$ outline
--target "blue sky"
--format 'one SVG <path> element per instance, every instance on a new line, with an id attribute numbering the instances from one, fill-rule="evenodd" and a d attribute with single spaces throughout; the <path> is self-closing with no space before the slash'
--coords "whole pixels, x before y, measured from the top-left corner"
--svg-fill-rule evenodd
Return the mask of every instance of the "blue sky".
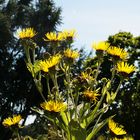
<path id="1" fill-rule="evenodd" d="M 90 50 L 91 49 L 91 45 L 93 41 L 99 41 L 106 40 L 110 34 L 111 35 L 112 35 L 119 32 L 120 31 L 126 31 L 130 32 L 136 36 L 140 35 L 140 7 L 139 9 L 140 4 L 140 0 L 57 0 L 56 2 L 55 0 L 56 6 L 60 6 L 62 9 L 62 20 L 63 24 L 58 28 L 59 30 L 66 29 L 76 29 L 77 33 L 77 35 L 76 40 L 74 45 L 77 49 L 84 46 L 86 50 Z"/>

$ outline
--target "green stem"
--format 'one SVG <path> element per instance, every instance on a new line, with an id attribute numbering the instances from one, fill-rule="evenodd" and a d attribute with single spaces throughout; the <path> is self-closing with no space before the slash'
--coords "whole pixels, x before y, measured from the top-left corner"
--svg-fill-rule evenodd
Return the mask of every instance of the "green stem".
<path id="1" fill-rule="evenodd" d="M 81 115 L 79 119 L 79 121 L 80 123 L 83 118 L 83 116 L 85 112 L 86 102 L 83 101 L 82 105 L 83 103 L 83 106 Z"/>
<path id="2" fill-rule="evenodd" d="M 49 78 L 47 76 L 46 78 L 47 82 L 48 94 L 51 98 L 51 94 L 49 82 Z"/>
<path id="3" fill-rule="evenodd" d="M 120 82 L 117 88 L 115 93 L 117 94 L 123 81 L 121 79 Z"/>
<path id="4" fill-rule="evenodd" d="M 67 72 L 67 76 L 65 77 L 67 77 L 68 89 L 68 95 L 69 93 L 72 100 L 73 105 L 75 103 L 74 100 L 72 93 L 71 86 L 71 79 L 70 75 L 71 71 L 70 70 L 70 65 Z"/>
<path id="5" fill-rule="evenodd" d="M 29 47 L 25 46 L 27 47 L 24 47 L 25 53 L 27 60 L 28 63 L 31 63 L 30 52 L 29 51 Z"/>
<path id="6" fill-rule="evenodd" d="M 46 100 L 42 92 L 42 89 L 41 80 L 40 77 L 38 81 L 38 79 L 34 79 L 34 80 L 36 87 L 38 90 L 43 100 L 46 101 Z"/>
<path id="7" fill-rule="evenodd" d="M 99 122 L 101 118 L 104 113 L 105 112 L 101 113 L 96 122 L 93 128 L 93 130 L 97 127 L 98 123 Z"/>
<path id="8" fill-rule="evenodd" d="M 40 92 L 40 94 L 43 100 L 46 102 L 46 100 L 42 92 Z"/>
<path id="9" fill-rule="evenodd" d="M 35 49 L 36 48 L 32 49 L 33 59 L 33 65 L 35 61 Z"/>
<path id="10" fill-rule="evenodd" d="M 21 140 L 19 133 L 17 133 L 18 139 Z"/>
<path id="11" fill-rule="evenodd" d="M 97 81 L 97 78 L 99 74 L 100 67 L 102 63 L 101 59 L 100 61 L 99 59 L 97 69 L 94 79 L 96 84 Z"/>
<path id="12" fill-rule="evenodd" d="M 115 74 L 116 66 L 114 65 L 113 69 L 112 70 L 111 82 L 112 84 Z"/>
<path id="13" fill-rule="evenodd" d="M 54 76 L 56 89 L 57 89 L 57 94 L 59 97 L 59 88 L 57 80 L 57 73 L 55 72 Z"/>
<path id="14" fill-rule="evenodd" d="M 69 106 L 69 101 L 71 98 L 72 102 L 73 106 L 74 104 L 75 110 L 75 118 L 77 118 L 77 114 L 76 116 L 77 112 L 77 107 L 75 102 L 74 99 L 71 88 L 71 79 L 70 75 L 71 73 L 70 69 L 70 65 L 68 65 L 68 68 L 66 72 L 66 76 L 67 86 L 67 102 Z M 72 115 L 70 115 L 71 117 L 72 117 Z M 69 110 L 68 111 L 70 114 Z M 71 118 L 71 119 L 72 119 L 72 118 Z"/>

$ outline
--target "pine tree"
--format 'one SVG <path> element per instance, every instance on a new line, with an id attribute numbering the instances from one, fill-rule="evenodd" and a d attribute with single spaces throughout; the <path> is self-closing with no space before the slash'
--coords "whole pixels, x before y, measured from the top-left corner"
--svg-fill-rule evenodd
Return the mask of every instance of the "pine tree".
<path id="1" fill-rule="evenodd" d="M 37 43 L 40 48 L 45 47 L 45 43 L 41 43 L 43 35 L 47 32 L 56 30 L 58 25 L 61 23 L 61 18 L 60 16 L 61 12 L 61 8 L 55 7 L 55 3 L 51 0 L 40 0 L 36 1 L 32 0 L 1 0 L 0 3 L 0 100 L 1 98 L 0 107 L 0 121 L 4 120 L 2 119 L 14 113 L 20 113 L 26 118 L 28 114 L 32 114 L 30 107 L 37 104 L 41 99 L 35 87 L 31 77 L 25 65 L 24 58 L 23 48 L 20 44 L 16 36 L 16 31 L 21 28 L 29 27 L 33 27 L 39 33 L 37 37 L 38 38 Z M 0 127 L 0 139 L 9 139 L 10 135 L 11 134 L 4 129 L 3 128 L 2 124 Z M 9 133 L 7 136 L 6 133 Z"/>

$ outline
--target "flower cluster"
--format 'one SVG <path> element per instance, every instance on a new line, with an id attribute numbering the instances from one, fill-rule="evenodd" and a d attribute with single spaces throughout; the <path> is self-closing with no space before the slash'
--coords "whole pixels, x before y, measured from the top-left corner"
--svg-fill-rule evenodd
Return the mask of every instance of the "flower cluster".
<path id="1" fill-rule="evenodd" d="M 45 38 L 43 38 L 45 42 L 46 41 L 53 42 L 57 42 L 66 40 L 70 40 L 71 39 L 72 41 L 75 36 L 75 30 L 72 30 L 68 31 L 64 30 L 63 32 L 57 32 L 59 33 L 54 32 L 50 32 L 45 34 Z"/>
<path id="2" fill-rule="evenodd" d="M 96 56 L 94 60 L 95 62 L 91 68 L 92 63 L 88 67 L 84 67 L 84 62 L 82 62 L 82 66 L 80 65 L 82 72 L 76 72 L 79 65 L 75 65 L 77 59 L 82 55 L 77 51 L 72 49 L 72 45 L 75 35 L 75 30 L 71 30 L 69 31 L 65 30 L 61 32 L 49 32 L 44 35 L 45 37 L 41 40 L 44 40 L 50 48 L 50 52 L 43 52 L 45 55 L 39 59 L 36 57 L 35 52 L 36 47 L 27 47 L 35 43 L 32 39 L 37 33 L 31 28 L 27 28 L 20 31 L 19 36 L 23 44 L 27 61 L 25 61 L 28 69 L 32 76 L 36 87 L 40 94 L 42 98 L 42 100 L 38 109 L 32 109 L 41 114 L 51 122 L 50 124 L 54 125 L 60 129 L 63 134 L 63 138 L 69 140 L 89 140 L 94 139 L 96 134 L 99 132 L 102 127 L 108 123 L 109 131 L 116 136 L 109 140 L 117 140 L 117 136 L 123 136 L 124 140 L 127 133 L 122 126 L 112 120 L 113 116 L 106 118 L 102 117 L 116 97 L 123 80 L 129 77 L 136 69 L 136 67 L 127 63 L 126 61 L 128 58 L 128 53 L 123 49 L 115 46 L 111 46 L 108 42 L 103 41 L 98 43 L 93 43 L 92 48 L 96 50 Z M 99 75 L 101 71 L 101 66 L 103 62 L 106 55 L 108 55 L 107 59 L 108 58 L 112 60 L 112 76 L 110 79 L 104 78 L 101 79 Z M 12 126 L 18 125 L 22 117 L 19 115 L 10 117 L 3 121 L 3 125 L 7 127 Z M 120 83 L 115 91 L 112 90 L 112 85 L 114 78 L 114 74 L 118 74 L 121 78 L 120 79 Z M 45 84 L 42 83 L 43 79 L 47 83 Z M 93 129 L 91 128 L 93 125 Z"/>
<path id="3" fill-rule="evenodd" d="M 132 65 L 130 65 L 126 62 L 123 62 L 128 59 L 128 55 L 129 55 L 124 49 L 114 46 L 110 46 L 110 44 L 106 42 L 99 42 L 98 45 L 96 42 L 96 44 L 94 43 L 92 47 L 98 52 L 98 51 L 103 52 L 103 51 L 107 53 L 106 54 L 110 55 L 112 58 L 113 62 L 115 62 L 115 65 L 117 63 L 116 67 L 116 71 L 124 78 L 126 78 L 132 73 L 136 70 L 136 67 Z"/>

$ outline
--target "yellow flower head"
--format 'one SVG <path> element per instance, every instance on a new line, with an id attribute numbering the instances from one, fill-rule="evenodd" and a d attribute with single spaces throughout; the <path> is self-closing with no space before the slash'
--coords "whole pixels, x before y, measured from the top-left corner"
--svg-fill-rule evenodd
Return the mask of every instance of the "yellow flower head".
<path id="1" fill-rule="evenodd" d="M 116 59 L 120 59 L 123 60 L 127 59 L 128 55 L 128 54 L 124 49 L 117 47 L 109 47 L 107 50 L 108 55 L 109 54 Z"/>
<path id="2" fill-rule="evenodd" d="M 52 112 L 58 112 L 65 111 L 67 106 L 66 103 L 58 101 L 50 100 L 51 101 L 41 103 L 40 106 L 45 110 Z"/>
<path id="3" fill-rule="evenodd" d="M 64 39 L 63 33 L 59 32 L 60 33 L 50 32 L 48 33 L 46 33 L 45 36 L 47 38 L 43 38 L 45 42 L 46 41 L 50 41 L 54 42 L 61 41 Z"/>
<path id="4" fill-rule="evenodd" d="M 109 46 L 109 43 L 102 41 L 98 43 L 93 43 L 92 48 L 96 50 L 97 51 L 106 51 Z"/>
<path id="5" fill-rule="evenodd" d="M 24 28 L 26 29 L 22 29 L 18 34 L 19 38 L 21 39 L 28 38 L 32 38 L 37 34 L 34 30 L 33 28 Z"/>
<path id="6" fill-rule="evenodd" d="M 66 39 L 73 39 L 75 36 L 75 30 L 68 30 L 70 31 L 65 30 L 61 33 L 63 33 L 63 37 Z"/>
<path id="7" fill-rule="evenodd" d="M 76 51 L 72 51 L 72 50 L 68 48 L 68 50 L 67 48 L 64 52 L 64 56 L 66 56 L 68 58 L 75 59 L 79 57 L 79 53 Z"/>
<path id="8" fill-rule="evenodd" d="M 40 69 L 45 72 L 48 72 L 49 70 L 49 68 L 51 68 L 58 64 L 59 63 L 61 59 L 61 55 L 59 54 L 57 54 L 51 57 L 47 60 L 44 60 L 40 62 Z"/>
<path id="9" fill-rule="evenodd" d="M 123 128 L 123 126 L 118 124 L 119 123 L 115 123 L 111 118 L 108 123 L 108 126 L 111 132 L 112 132 L 116 135 L 122 135 L 126 134 L 126 132 Z"/>
<path id="10" fill-rule="evenodd" d="M 10 126 L 18 124 L 21 120 L 22 119 L 21 115 L 13 115 L 13 117 L 9 117 L 5 119 L 4 120 L 2 123 L 5 127 L 10 127 Z"/>
<path id="11" fill-rule="evenodd" d="M 87 99 L 91 101 L 97 102 L 98 100 L 97 96 L 101 96 L 98 94 L 98 90 L 93 91 L 88 89 L 89 90 L 84 91 L 83 96 Z"/>
<path id="12" fill-rule="evenodd" d="M 122 138 L 113 137 L 115 138 L 110 138 L 110 140 L 134 140 L 133 137 L 129 136 L 126 136 Z"/>
<path id="13" fill-rule="evenodd" d="M 90 73 L 85 72 L 81 72 L 80 80 L 81 78 L 81 80 L 85 80 L 90 81 L 95 79 L 90 75 Z"/>
<path id="14" fill-rule="evenodd" d="M 136 67 L 132 65 L 130 65 L 126 62 L 120 61 L 122 62 L 118 62 L 117 65 L 116 69 L 118 72 L 119 73 L 123 76 L 127 76 L 136 70 Z"/>

